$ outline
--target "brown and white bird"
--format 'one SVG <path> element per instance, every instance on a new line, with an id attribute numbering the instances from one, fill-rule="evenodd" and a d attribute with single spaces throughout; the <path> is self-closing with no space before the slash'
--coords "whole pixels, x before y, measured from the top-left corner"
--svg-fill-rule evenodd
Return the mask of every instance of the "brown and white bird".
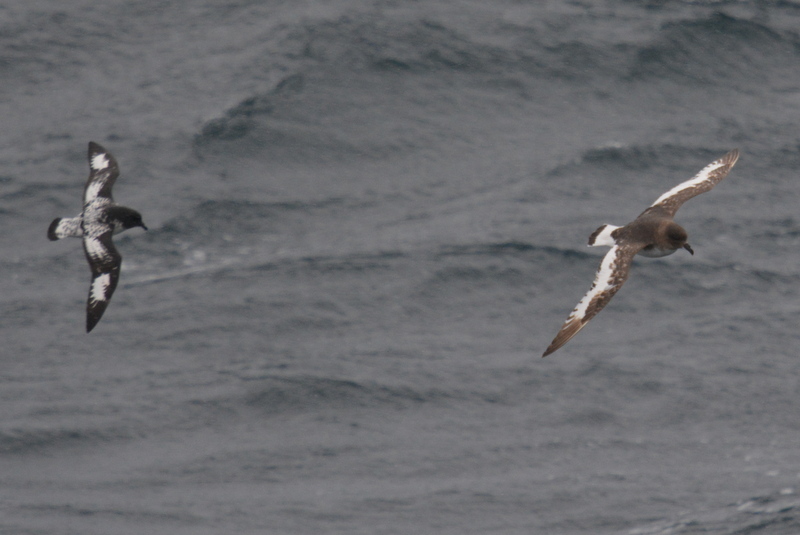
<path id="1" fill-rule="evenodd" d="M 650 257 L 660 257 L 669 255 L 682 248 L 694 254 L 689 244 L 687 232 L 673 220 L 674 215 L 684 202 L 702 193 L 709 191 L 727 175 L 739 157 L 739 150 L 733 150 L 721 158 L 711 163 L 689 180 L 678 185 L 662 195 L 633 221 L 622 227 L 607 224 L 600 227 L 589 237 L 588 246 L 607 246 L 611 247 L 600 264 L 592 287 L 570 314 L 558 333 L 544 353 L 544 357 L 558 350 L 577 334 L 589 321 L 605 307 L 627 279 L 633 257 L 638 254 Z"/>
<path id="2" fill-rule="evenodd" d="M 113 201 L 111 189 L 119 174 L 119 167 L 114 157 L 97 143 L 90 142 L 88 149 L 90 172 L 84 191 L 82 212 L 78 216 L 70 218 L 56 218 L 49 226 L 47 236 L 52 241 L 68 237 L 82 238 L 85 254 L 92 273 L 92 279 L 87 304 L 87 317 L 86 329 L 89 333 L 100 320 L 118 283 L 122 258 L 112 242 L 112 235 L 134 227 L 140 227 L 147 230 L 139 213 L 133 209 L 118 205 Z"/>

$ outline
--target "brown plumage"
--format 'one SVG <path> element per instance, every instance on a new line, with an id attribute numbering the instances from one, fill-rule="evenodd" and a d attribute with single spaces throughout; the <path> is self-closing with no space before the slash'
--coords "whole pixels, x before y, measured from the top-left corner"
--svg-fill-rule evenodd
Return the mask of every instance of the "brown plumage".
<path id="1" fill-rule="evenodd" d="M 592 318 L 604 308 L 625 282 L 628 276 L 632 259 L 637 254 L 653 257 L 667 256 L 682 248 L 694 253 L 688 242 L 688 234 L 683 228 L 672 220 L 679 207 L 690 198 L 710 190 L 727 175 L 740 156 L 738 150 L 734 150 L 707 166 L 691 179 L 678 185 L 661 196 L 633 221 L 622 227 L 603 225 L 589 236 L 589 246 L 610 246 L 611 250 L 604 257 L 599 267 L 592 287 L 571 313 L 564 324 L 542 356 L 547 356 L 561 347 L 577 334 Z"/>

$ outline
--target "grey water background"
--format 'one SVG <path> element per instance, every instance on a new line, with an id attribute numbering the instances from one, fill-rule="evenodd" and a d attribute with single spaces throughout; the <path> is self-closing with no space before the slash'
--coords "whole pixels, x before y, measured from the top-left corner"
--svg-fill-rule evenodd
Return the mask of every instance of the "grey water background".
<path id="1" fill-rule="evenodd" d="M 800 4 L 793 2 L 545 2 L 444 0 L 425 2 L 379 0 L 170 2 L 9 0 L 0 5 L 0 303 L 0 532 L 18 534 L 406 534 L 575 534 L 800 533 L 800 415 L 797 316 L 800 306 L 800 129 Z M 716 190 L 688 202 L 677 215 L 697 254 L 636 260 L 627 285 L 587 328 L 551 358 L 539 358 L 567 315 L 588 288 L 604 250 L 585 247 L 587 236 L 602 223 L 626 224 L 662 193 L 737 146 L 743 156 Z M 123 171 L 114 191 L 116 201 L 141 211 L 151 231 L 132 230 L 115 238 L 124 259 L 120 285 L 97 329 L 84 333 L 89 272 L 78 240 L 49 243 L 44 234 L 53 217 L 76 215 L 87 174 L 86 145 L 92 139 L 114 153 Z"/>

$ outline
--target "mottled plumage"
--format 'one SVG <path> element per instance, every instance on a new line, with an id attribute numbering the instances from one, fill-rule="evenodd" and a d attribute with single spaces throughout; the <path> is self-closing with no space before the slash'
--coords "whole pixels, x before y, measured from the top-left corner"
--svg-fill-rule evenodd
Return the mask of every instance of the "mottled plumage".
<path id="1" fill-rule="evenodd" d="M 78 237 L 83 239 L 84 251 L 92 273 L 92 279 L 87 304 L 87 332 L 91 331 L 101 318 L 118 283 L 121 263 L 121 258 L 112 241 L 112 235 L 134 227 L 141 227 L 147 230 L 138 211 L 114 203 L 112 195 L 112 187 L 119 174 L 118 165 L 114 157 L 98 144 L 90 141 L 88 152 L 90 172 L 84 191 L 82 212 L 76 217 L 54 219 L 48 230 L 48 237 L 51 241 L 67 237 Z"/>
<path id="2" fill-rule="evenodd" d="M 690 198 L 710 190 L 727 175 L 739 157 L 739 150 L 734 150 L 707 166 L 691 179 L 678 185 L 661 196 L 632 222 L 622 227 L 603 225 L 590 236 L 588 245 L 593 246 L 611 246 L 610 250 L 602 260 L 591 288 L 571 313 L 543 356 L 549 355 L 564 345 L 582 329 L 593 317 L 603 309 L 624 283 L 628 276 L 631 262 L 636 254 L 653 257 L 666 256 L 683 247 L 693 254 L 693 250 L 687 242 L 689 236 L 684 229 L 672 220 L 679 207 Z"/>

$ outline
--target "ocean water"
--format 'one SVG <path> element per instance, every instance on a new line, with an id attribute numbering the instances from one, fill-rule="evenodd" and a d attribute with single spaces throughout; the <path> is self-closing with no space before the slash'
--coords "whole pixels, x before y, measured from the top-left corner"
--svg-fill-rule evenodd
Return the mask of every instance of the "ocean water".
<path id="1" fill-rule="evenodd" d="M 797 317 L 800 306 L 800 116 L 800 3 L 789 1 L 468 1 L 395 2 L 390 0 L 130 2 L 8 0 L 0 8 L 0 262 L 4 276 L 0 284 L 0 533 L 40 535 L 215 534 L 796 534 L 800 532 L 800 400 Z M 635 260 L 630 279 L 606 309 L 571 342 L 545 360 L 539 357 L 590 284 L 604 250 L 585 247 L 589 234 L 602 223 L 625 224 L 669 189 L 734 147 L 743 155 L 728 177 L 713 190 L 687 203 L 677 215 L 696 253 Z M 122 167 L 114 199 L 141 212 L 150 230 L 133 229 L 114 239 L 124 259 L 119 288 L 92 334 L 83 332 L 90 274 L 78 239 L 50 243 L 44 235 L 52 218 L 77 214 L 87 173 L 87 142 L 102 143 Z"/>

